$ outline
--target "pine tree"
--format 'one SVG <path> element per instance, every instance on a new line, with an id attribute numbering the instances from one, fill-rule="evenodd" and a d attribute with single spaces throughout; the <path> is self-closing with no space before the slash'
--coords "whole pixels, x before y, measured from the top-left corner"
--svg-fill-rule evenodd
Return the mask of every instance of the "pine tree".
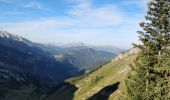
<path id="1" fill-rule="evenodd" d="M 127 88 L 127 93 L 130 100 L 170 100 L 170 53 L 169 49 L 170 39 L 170 0 L 151 0 L 148 4 L 148 10 L 146 18 L 145 16 L 146 22 L 144 22 L 140 23 L 140 25 L 143 29 L 143 31 L 137 31 L 140 35 L 139 39 L 142 43 L 142 45 L 134 45 L 137 47 L 141 49 L 141 51 L 136 59 L 132 65 L 132 70 L 130 74 L 129 73 L 128 78 L 126 82 Z"/>

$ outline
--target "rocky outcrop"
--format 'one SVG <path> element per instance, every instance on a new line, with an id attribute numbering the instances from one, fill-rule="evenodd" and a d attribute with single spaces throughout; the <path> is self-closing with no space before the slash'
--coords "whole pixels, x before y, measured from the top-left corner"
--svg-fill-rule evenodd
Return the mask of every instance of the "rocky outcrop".
<path id="1" fill-rule="evenodd" d="M 127 51 L 128 52 L 124 52 L 120 53 L 117 57 L 114 58 L 116 59 L 111 60 L 114 62 L 122 59 L 132 54 L 136 54 L 140 52 L 140 49 L 138 48 L 133 48 Z"/>

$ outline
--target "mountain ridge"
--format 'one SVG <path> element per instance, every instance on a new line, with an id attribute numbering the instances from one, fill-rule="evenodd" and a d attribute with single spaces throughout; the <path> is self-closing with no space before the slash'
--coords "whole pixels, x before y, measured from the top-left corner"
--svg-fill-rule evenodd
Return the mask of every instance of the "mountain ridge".
<path id="1" fill-rule="evenodd" d="M 73 65 L 68 62 L 60 62 L 56 61 L 53 57 L 52 59 L 47 52 L 45 52 L 38 47 L 32 42 L 24 38 L 17 35 L 14 35 L 10 33 L 6 32 L 0 32 L 0 48 L 1 46 L 0 52 L 1 58 L 0 56 L 1 67 L 0 65 L 1 71 L 1 72 L 4 71 L 8 70 L 8 72 L 17 73 L 23 73 L 22 75 L 29 77 L 31 77 L 26 75 L 27 74 L 32 75 L 37 77 L 37 80 L 44 82 L 44 84 L 51 86 L 59 84 L 57 83 L 59 82 L 63 82 L 64 80 L 65 79 L 75 75 L 72 73 L 74 72 L 78 74 L 78 70 Z M 12 78 L 9 79 L 18 79 L 14 77 Z M 48 80 L 52 81 L 51 82 L 51 83 L 47 81 Z M 0 75 L 3 76 L 6 74 Z"/>

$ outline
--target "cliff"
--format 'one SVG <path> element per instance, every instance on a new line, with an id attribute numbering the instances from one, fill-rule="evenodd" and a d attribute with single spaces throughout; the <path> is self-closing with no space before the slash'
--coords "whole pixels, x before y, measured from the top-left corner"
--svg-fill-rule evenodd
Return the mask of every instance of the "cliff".
<path id="1" fill-rule="evenodd" d="M 116 57 L 112 60 L 114 62 L 122 59 L 132 54 L 136 54 L 140 52 L 140 49 L 138 48 L 133 48 L 127 51 L 128 52 L 123 52 L 121 53 Z"/>

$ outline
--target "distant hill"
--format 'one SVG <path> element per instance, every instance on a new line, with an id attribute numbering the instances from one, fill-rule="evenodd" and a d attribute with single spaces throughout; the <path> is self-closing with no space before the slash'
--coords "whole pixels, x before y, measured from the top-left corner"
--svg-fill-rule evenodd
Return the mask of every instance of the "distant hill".
<path id="1" fill-rule="evenodd" d="M 99 51 L 94 50 L 90 48 L 78 48 L 80 49 L 70 51 L 62 55 L 55 55 L 55 58 L 59 60 L 62 59 L 63 61 L 67 61 L 74 65 L 76 67 L 81 70 L 92 70 L 99 66 L 100 65 L 104 63 L 109 62 L 117 55 L 114 54 L 109 52 Z"/>
<path id="2" fill-rule="evenodd" d="M 116 57 L 116 54 L 102 50 L 96 50 L 91 47 L 83 45 L 79 46 L 78 45 L 74 45 L 66 46 L 67 45 L 61 46 L 60 47 L 53 45 L 50 44 L 46 45 L 39 45 L 40 48 L 46 52 L 50 52 L 52 57 L 53 55 L 54 57 L 57 61 L 67 61 L 74 65 L 74 66 L 80 70 L 92 70 L 99 66 L 99 65 L 110 61 L 115 57 Z"/>

